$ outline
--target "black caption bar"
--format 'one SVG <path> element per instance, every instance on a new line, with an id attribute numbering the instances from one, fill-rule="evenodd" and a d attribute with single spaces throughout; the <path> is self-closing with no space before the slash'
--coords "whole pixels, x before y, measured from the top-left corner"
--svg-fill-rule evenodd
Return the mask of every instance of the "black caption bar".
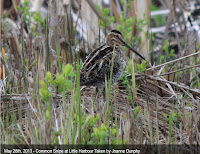
<path id="1" fill-rule="evenodd" d="M 21 154 L 28 153 L 36 153 L 41 154 L 39 153 L 51 154 L 55 154 L 82 153 L 99 153 L 97 154 L 105 153 L 109 153 L 107 154 L 114 153 L 133 153 L 137 154 L 144 153 L 191 153 L 195 154 L 199 152 L 200 148 L 200 146 L 198 145 L 6 145 L 2 144 L 0 148 L 1 148 L 1 152 L 2 154 L 6 154 L 21 153 Z"/>

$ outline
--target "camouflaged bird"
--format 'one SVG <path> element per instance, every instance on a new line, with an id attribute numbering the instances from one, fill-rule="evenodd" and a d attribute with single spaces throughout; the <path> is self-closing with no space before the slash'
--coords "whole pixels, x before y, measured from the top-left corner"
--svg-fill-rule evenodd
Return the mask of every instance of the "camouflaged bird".
<path id="1" fill-rule="evenodd" d="M 126 58 L 125 53 L 123 50 L 123 46 L 127 47 L 138 55 L 143 59 L 145 59 L 145 58 L 132 48 L 126 44 L 123 40 L 123 36 L 122 36 L 121 32 L 120 32 L 116 30 L 111 30 L 108 35 L 106 39 L 106 43 L 98 48 L 92 52 L 87 56 L 82 68 L 80 72 L 80 84 L 81 86 L 85 85 L 87 86 L 104 87 L 105 85 L 105 76 L 107 79 L 111 76 L 110 75 L 112 64 L 113 52 L 115 49 L 114 56 L 114 61 L 113 70 L 112 83 L 114 83 L 120 79 L 123 73 L 123 71 L 126 65 Z"/>

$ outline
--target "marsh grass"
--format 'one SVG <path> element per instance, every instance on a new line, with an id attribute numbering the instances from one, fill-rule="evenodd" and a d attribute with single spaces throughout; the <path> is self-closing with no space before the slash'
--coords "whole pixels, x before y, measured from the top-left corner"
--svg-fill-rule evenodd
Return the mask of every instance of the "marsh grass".
<path id="1" fill-rule="evenodd" d="M 78 55 L 76 68 L 77 74 L 77 96 L 78 110 L 79 125 L 79 139 L 78 143 L 81 144 L 82 142 L 82 136 L 81 138 L 82 130 L 82 120 L 81 105 L 81 100 L 80 85 L 80 62 L 79 55 Z"/>

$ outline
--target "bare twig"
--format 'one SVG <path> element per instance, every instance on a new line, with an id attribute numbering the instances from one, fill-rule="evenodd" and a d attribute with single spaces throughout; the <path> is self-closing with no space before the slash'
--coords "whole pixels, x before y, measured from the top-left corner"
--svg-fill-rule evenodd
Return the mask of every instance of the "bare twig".
<path id="1" fill-rule="evenodd" d="M 160 78 L 156 78 L 158 77 L 154 78 L 156 77 L 149 75 L 145 75 L 146 77 L 151 79 L 163 82 L 168 83 L 177 87 L 182 88 L 195 93 L 199 95 L 200 95 L 200 90 L 196 89 L 192 89 L 189 87 L 181 85 L 175 82 L 164 80 Z"/>
<path id="2" fill-rule="evenodd" d="M 115 3 L 114 0 L 111 0 L 111 3 L 113 10 L 115 16 L 118 24 L 121 24 L 120 17 L 120 15 L 118 11 Z"/>
<path id="3" fill-rule="evenodd" d="M 188 58 L 195 55 L 200 54 L 200 51 L 197 52 L 192 54 L 182 57 L 179 58 L 165 63 L 163 64 L 158 65 L 154 67 L 148 68 L 147 71 L 150 70 L 158 68 L 164 65 L 165 65 L 176 62 L 182 60 L 186 58 Z"/>
<path id="4" fill-rule="evenodd" d="M 200 66 L 200 64 L 195 65 L 191 66 L 185 68 L 179 69 L 178 70 L 165 73 L 158 75 L 154 75 L 154 77 L 162 76 L 167 75 L 178 72 L 188 69 L 189 69 Z"/>
<path id="5" fill-rule="evenodd" d="M 172 13 L 171 12 L 174 24 L 175 35 L 177 40 L 178 48 L 180 52 L 181 48 L 180 42 L 181 42 L 178 34 L 177 27 L 175 26 L 177 18 L 176 20 L 176 16 L 175 12 L 176 14 L 175 8 L 175 4 L 176 4 L 175 0 L 173 0 L 173 3 L 171 11 Z"/>

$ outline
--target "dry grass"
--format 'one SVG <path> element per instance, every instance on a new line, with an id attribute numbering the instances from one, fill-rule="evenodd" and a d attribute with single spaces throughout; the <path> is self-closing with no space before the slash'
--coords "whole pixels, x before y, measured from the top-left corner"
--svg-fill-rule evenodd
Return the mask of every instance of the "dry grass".
<path id="1" fill-rule="evenodd" d="M 194 97 L 193 93 L 187 92 L 188 96 L 184 97 L 185 91 L 182 89 L 175 91 L 171 91 L 176 88 L 173 84 L 171 89 L 161 83 L 155 82 L 155 81 L 141 75 L 140 79 L 136 80 L 138 93 L 137 98 L 134 98 L 134 108 L 129 98 L 129 95 L 127 91 L 127 87 L 122 85 L 120 82 L 112 86 L 110 102 L 111 114 L 111 123 L 115 124 L 116 117 L 117 118 L 119 129 L 119 136 L 124 139 L 125 143 L 134 144 L 169 144 L 169 120 L 170 114 L 173 110 L 175 114 L 173 120 L 171 140 L 171 144 L 196 144 L 200 141 L 199 126 L 200 121 L 199 112 L 199 95 L 197 92 Z M 12 128 L 13 115 L 17 115 L 16 119 L 16 123 L 22 127 L 25 134 L 29 141 L 23 140 L 22 143 L 35 143 L 32 135 L 34 130 L 31 130 L 38 127 L 41 128 L 39 133 L 43 134 L 43 130 L 48 137 L 47 131 L 50 131 L 45 124 L 39 124 L 41 120 L 40 118 L 44 118 L 40 110 L 46 105 L 38 101 L 32 102 L 33 98 L 31 96 L 17 95 L 13 94 L 11 95 L 2 95 L 0 100 L 3 100 L 1 104 L 1 112 L 4 117 L 1 122 L 5 122 L 3 119 L 9 120 L 8 124 L 12 126 L 7 126 L 8 128 Z M 105 118 L 107 115 L 107 106 L 102 90 L 96 91 L 95 87 L 84 87 L 81 91 L 82 109 L 82 114 L 90 116 L 100 114 L 100 121 L 105 122 Z M 56 98 L 54 102 L 57 115 L 58 125 L 59 128 L 63 128 L 68 118 L 69 111 L 71 104 L 71 97 L 67 93 L 65 102 L 62 102 L 61 96 Z M 48 125 L 55 127 L 55 115 L 51 115 L 51 121 Z M 136 116 L 134 110 L 137 106 L 139 110 Z M 77 113 L 77 109 L 75 109 L 73 113 Z M 152 136 L 150 136 L 150 129 L 152 132 Z M 115 115 L 115 111 L 117 111 L 117 116 Z M 64 111 L 64 107 L 66 107 L 66 111 Z M 33 125 L 41 125 L 37 127 Z M 11 118 L 6 117 L 11 115 Z M 43 144 L 43 141 L 38 142 Z M 116 104 L 116 110 L 114 109 Z M 50 128 L 55 131 L 54 128 Z M 48 141 L 44 143 L 49 143 Z M 31 120 L 31 122 L 27 121 Z M 86 125 L 87 121 L 85 121 Z M 61 138 L 65 136 L 61 136 Z"/>

